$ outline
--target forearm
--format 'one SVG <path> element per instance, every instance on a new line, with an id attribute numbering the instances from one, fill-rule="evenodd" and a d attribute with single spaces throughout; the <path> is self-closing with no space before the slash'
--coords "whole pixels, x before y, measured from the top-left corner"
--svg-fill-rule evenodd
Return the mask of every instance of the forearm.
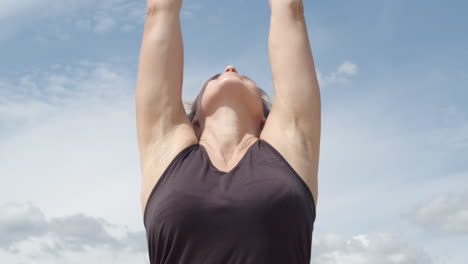
<path id="1" fill-rule="evenodd" d="M 183 43 L 179 13 L 178 11 L 149 9 L 145 22 L 139 60 L 139 65 L 137 85 L 137 95 L 138 107 L 143 111 L 152 112 L 155 118 L 157 114 L 164 114 L 159 110 L 168 109 L 163 106 L 176 102 L 177 98 L 181 99 L 183 74 Z"/>

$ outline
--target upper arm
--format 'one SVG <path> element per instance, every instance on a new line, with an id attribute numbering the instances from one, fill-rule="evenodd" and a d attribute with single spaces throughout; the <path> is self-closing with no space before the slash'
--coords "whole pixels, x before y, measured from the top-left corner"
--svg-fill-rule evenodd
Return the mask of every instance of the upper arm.
<path id="1" fill-rule="evenodd" d="M 138 141 L 140 152 L 145 153 L 148 148 L 159 141 L 167 138 L 170 134 L 174 134 L 176 130 L 181 131 L 180 135 L 196 135 L 186 114 L 183 106 L 182 97 L 183 62 L 183 49 L 181 31 L 179 17 L 174 13 L 164 11 L 151 17 L 147 17 L 145 24 L 139 59 L 138 74 L 136 88 L 136 95 L 135 99 L 136 107 L 136 116 L 138 136 Z"/>
<path id="2" fill-rule="evenodd" d="M 269 43 L 269 53 L 272 72 L 274 91 L 274 101 L 270 115 L 277 115 L 275 118 L 284 125 L 292 125 L 301 131 L 301 132 L 311 144 L 318 144 L 320 139 L 321 113 L 320 91 L 311 49 L 308 37 L 305 19 L 303 13 L 302 0 L 290 0 L 291 5 L 289 9 L 285 8 L 272 9 Z"/>

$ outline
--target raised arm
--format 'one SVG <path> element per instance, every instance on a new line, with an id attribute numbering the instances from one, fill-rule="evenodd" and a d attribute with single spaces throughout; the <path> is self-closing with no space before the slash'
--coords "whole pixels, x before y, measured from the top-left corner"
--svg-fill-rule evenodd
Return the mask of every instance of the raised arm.
<path id="1" fill-rule="evenodd" d="M 176 128 L 190 129 L 191 125 L 185 113 L 182 100 L 183 64 L 183 43 L 179 16 L 182 0 L 148 0 L 146 21 L 145 22 L 139 60 L 138 74 L 136 88 L 136 116 L 139 148 L 143 159 L 150 149 L 154 155 L 154 148 L 158 142 L 168 139 L 168 135 L 173 133 Z M 180 126 L 185 124 L 188 126 Z"/>
<path id="2" fill-rule="evenodd" d="M 269 54 L 273 80 L 274 92 L 274 100 L 270 114 L 266 122 L 261 135 L 272 143 L 287 159 L 317 196 L 317 181 L 321 123 L 321 111 L 320 92 L 306 26 L 304 14 L 304 8 L 302 0 L 270 0 L 271 13 L 269 44 Z"/>
<path id="3" fill-rule="evenodd" d="M 293 114 L 297 121 L 303 121 L 302 125 L 310 127 L 312 133 L 318 134 L 320 126 L 320 93 L 311 49 L 308 36 L 304 14 L 303 0 L 270 0 L 271 13 L 271 17 L 269 41 L 269 55 L 273 78 L 275 105 L 278 110 Z"/>

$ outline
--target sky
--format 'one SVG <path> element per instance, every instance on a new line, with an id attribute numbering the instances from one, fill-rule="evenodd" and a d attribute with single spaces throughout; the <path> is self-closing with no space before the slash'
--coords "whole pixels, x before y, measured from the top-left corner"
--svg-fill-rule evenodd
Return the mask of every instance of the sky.
<path id="1" fill-rule="evenodd" d="M 466 32 L 468 5 L 466 1 L 367 0 L 345 1 L 304 1 L 307 28 L 321 89 L 322 119 L 318 203 L 312 243 L 312 263 L 329 264 L 466 263 L 468 235 L 468 36 Z M 141 179 L 137 141 L 134 98 L 139 54 L 146 11 L 146 0 L 1 0 L 0 8 L 0 263 L 16 264 L 29 263 L 149 263 L 140 199 Z M 184 44 L 183 99 L 193 99 L 206 79 L 232 65 L 251 78 L 274 99 L 268 53 L 270 10 L 267 1 L 185 0 L 180 15 Z"/>

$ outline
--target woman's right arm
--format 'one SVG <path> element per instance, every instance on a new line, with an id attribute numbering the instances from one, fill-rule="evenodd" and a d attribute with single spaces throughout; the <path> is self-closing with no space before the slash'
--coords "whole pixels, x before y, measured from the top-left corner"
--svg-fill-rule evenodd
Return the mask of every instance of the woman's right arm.
<path id="1" fill-rule="evenodd" d="M 143 158 L 148 151 L 154 152 L 153 147 L 163 140 L 178 127 L 182 127 L 186 130 L 191 128 L 191 124 L 184 110 L 182 98 L 183 64 L 183 44 L 179 14 L 182 0 L 149 0 L 140 53 L 136 89 L 136 116 L 139 150 Z"/>

